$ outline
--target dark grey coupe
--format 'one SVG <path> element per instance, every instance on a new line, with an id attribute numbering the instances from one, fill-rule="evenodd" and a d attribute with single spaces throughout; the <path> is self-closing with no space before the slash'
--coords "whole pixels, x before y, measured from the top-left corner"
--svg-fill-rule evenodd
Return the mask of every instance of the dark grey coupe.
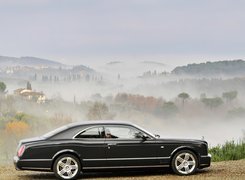
<path id="1" fill-rule="evenodd" d="M 130 123 L 114 121 L 88 121 L 90 122 L 75 123 L 64 126 L 49 133 L 41 137 L 23 140 L 19 144 L 17 154 L 14 158 L 14 163 L 17 170 L 36 170 L 53 171 L 58 178 L 63 179 L 75 179 L 79 176 L 80 172 L 102 169 L 138 168 L 157 167 L 171 167 L 176 174 L 181 175 L 188 175 L 192 174 L 198 169 L 210 166 L 211 157 L 208 153 L 208 147 L 207 142 L 199 140 L 165 139 L 154 135 L 139 127 Z"/>

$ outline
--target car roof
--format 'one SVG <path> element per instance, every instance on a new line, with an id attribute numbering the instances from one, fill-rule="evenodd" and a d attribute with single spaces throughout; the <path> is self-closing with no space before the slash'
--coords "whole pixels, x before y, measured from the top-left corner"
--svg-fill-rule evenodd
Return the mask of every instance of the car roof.
<path id="1" fill-rule="evenodd" d="M 42 136 L 45 137 L 51 137 L 56 134 L 58 134 L 64 131 L 72 128 L 76 128 L 80 126 L 103 125 L 126 125 L 133 126 L 139 129 L 140 129 L 149 135 L 153 137 L 154 137 L 154 135 L 146 130 L 143 129 L 143 128 L 136 125 L 132 123 L 127 121 L 113 120 L 92 120 L 88 121 L 80 121 L 71 123 L 54 130 Z"/>
<path id="2" fill-rule="evenodd" d="M 101 125 L 106 124 L 114 124 L 127 125 L 131 125 L 135 126 L 134 124 L 126 121 L 110 120 L 92 120 L 88 121 L 82 121 L 74 122 L 66 125 L 69 127 L 74 127 L 84 125 L 98 125 L 103 124 Z"/>

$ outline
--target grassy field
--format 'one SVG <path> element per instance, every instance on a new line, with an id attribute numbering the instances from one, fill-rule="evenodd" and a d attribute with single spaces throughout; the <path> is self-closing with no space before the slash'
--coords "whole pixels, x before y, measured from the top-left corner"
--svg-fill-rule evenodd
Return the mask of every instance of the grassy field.
<path id="1" fill-rule="evenodd" d="M 219 145 L 210 149 L 209 148 L 209 152 L 212 156 L 212 161 L 215 162 L 220 161 L 235 160 L 244 159 L 245 157 L 245 141 L 240 140 L 240 141 L 237 142 L 233 141 L 228 141 L 223 145 Z"/>

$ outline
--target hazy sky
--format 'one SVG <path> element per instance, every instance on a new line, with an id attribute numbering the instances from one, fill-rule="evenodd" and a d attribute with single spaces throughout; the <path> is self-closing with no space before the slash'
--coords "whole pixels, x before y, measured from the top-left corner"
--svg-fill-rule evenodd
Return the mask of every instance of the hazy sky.
<path id="1" fill-rule="evenodd" d="M 170 64 L 184 64 L 188 62 L 212 61 L 216 60 L 245 58 L 245 0 L 207 0 L 203 1 L 195 0 L 0 0 L 0 55 L 11 56 L 32 56 L 56 60 L 68 64 L 87 64 L 95 62 L 116 61 L 133 61 L 150 60 Z"/>

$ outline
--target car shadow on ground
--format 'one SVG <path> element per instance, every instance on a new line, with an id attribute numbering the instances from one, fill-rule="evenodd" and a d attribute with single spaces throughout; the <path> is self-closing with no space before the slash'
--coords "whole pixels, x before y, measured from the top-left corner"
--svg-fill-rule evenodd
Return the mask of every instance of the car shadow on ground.
<path id="1" fill-rule="evenodd" d="M 89 179 L 100 178 L 114 178 L 112 177 L 119 178 L 117 177 L 126 178 L 139 178 L 155 176 L 163 176 L 170 177 L 168 176 L 178 177 L 177 175 L 173 173 L 173 171 L 169 168 L 163 168 L 158 169 L 154 168 L 153 169 L 149 169 L 131 170 L 125 170 L 125 169 L 117 171 L 111 172 L 104 172 L 88 173 L 81 175 L 81 178 Z M 195 174 L 196 175 L 205 174 L 209 171 L 203 170 L 198 170 Z"/>
<path id="2" fill-rule="evenodd" d="M 83 178 L 89 179 L 98 178 L 102 178 L 125 177 L 123 178 L 132 177 L 136 177 L 151 176 L 164 175 L 168 174 L 172 174 L 172 171 L 169 169 L 161 170 L 163 169 L 147 169 L 131 170 L 121 169 L 117 171 L 115 170 L 111 172 L 101 171 L 103 172 L 90 173 L 86 173 L 81 176 Z"/>
<path id="3" fill-rule="evenodd" d="M 176 176 L 172 171 L 170 168 L 165 168 L 163 169 L 150 169 L 130 170 L 125 170 L 125 169 L 118 171 L 115 170 L 111 172 L 106 171 L 94 172 L 88 172 L 84 173 L 79 176 L 79 179 L 83 179 L 106 178 L 119 178 L 117 177 L 126 178 L 133 178 L 146 177 L 146 176 L 150 178 L 152 176 Z M 36 173 L 32 172 L 34 173 L 23 175 L 22 175 L 17 176 L 21 179 L 45 179 L 43 180 L 50 179 L 57 179 L 53 173 Z M 208 171 L 204 170 L 198 170 L 194 176 L 202 174 L 202 175 L 208 173 Z"/>

